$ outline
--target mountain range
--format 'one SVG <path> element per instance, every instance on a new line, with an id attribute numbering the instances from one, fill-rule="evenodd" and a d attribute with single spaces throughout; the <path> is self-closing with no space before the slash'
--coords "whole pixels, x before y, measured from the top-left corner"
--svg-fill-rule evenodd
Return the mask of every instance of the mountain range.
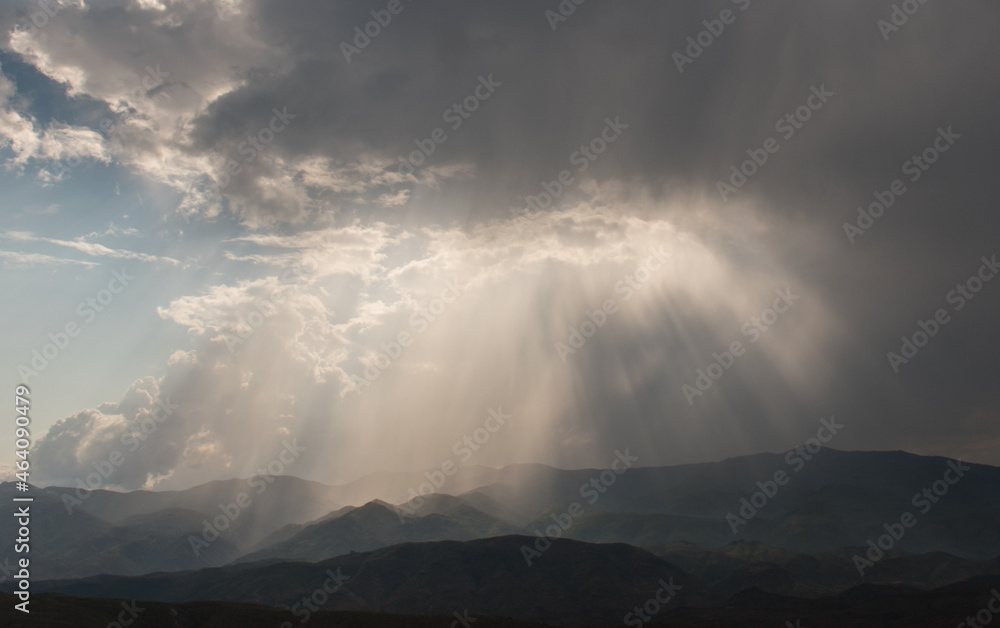
<path id="1" fill-rule="evenodd" d="M 390 504 L 378 495 L 413 496 L 430 474 L 381 474 L 335 487 L 284 475 L 212 482 L 182 491 L 88 491 L 55 487 L 33 489 L 32 574 L 35 593 L 183 604 L 200 601 L 290 608 L 336 573 L 349 579 L 322 604 L 325 611 L 449 615 L 467 608 L 480 615 L 559 625 L 598 625 L 623 622 L 628 609 L 649 599 L 670 582 L 679 585 L 669 603 L 670 613 L 701 613 L 741 606 L 779 608 L 829 603 L 862 587 L 879 587 L 877 598 L 895 591 L 934 591 L 1000 575 L 1000 469 L 898 452 L 845 452 L 825 448 L 806 459 L 766 453 L 713 463 L 655 468 L 561 470 L 541 465 L 459 469 L 437 492 Z M 0 533 L 15 535 L 14 518 L 6 513 L 15 486 L 0 484 Z M 858 557 L 871 563 L 859 572 Z"/>

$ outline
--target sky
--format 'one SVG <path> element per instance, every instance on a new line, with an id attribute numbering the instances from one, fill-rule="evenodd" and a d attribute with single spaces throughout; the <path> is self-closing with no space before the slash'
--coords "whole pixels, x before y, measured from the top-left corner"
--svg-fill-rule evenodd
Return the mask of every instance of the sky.
<path id="1" fill-rule="evenodd" d="M 71 485 L 115 459 L 105 487 L 172 489 L 259 472 L 292 440 L 307 448 L 287 473 L 333 484 L 380 471 L 438 468 L 447 461 L 494 466 L 540 462 L 563 468 L 604 467 L 626 447 L 646 466 L 684 464 L 789 448 L 815 435 L 824 416 L 846 425 L 828 446 L 849 450 L 901 450 L 1000 465 L 1000 415 L 996 199 L 999 6 L 983 0 L 940 2 L 729 0 L 679 2 L 248 0 L 16 0 L 0 5 L 0 283 L 9 304 L 0 311 L 6 390 L 30 387 L 33 483 Z M 0 433 L 0 472 L 12 471 L 14 427 Z"/>

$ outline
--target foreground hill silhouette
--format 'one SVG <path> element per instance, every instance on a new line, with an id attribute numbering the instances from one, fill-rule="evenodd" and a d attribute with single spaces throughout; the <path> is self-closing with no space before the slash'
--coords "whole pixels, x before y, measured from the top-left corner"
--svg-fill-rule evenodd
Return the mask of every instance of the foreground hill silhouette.
<path id="1" fill-rule="evenodd" d="M 130 625 L 136 628 L 277 628 L 287 622 L 292 626 L 302 625 L 302 615 L 296 616 L 288 610 L 258 605 L 220 602 L 193 602 L 181 604 L 172 604 L 156 602 L 137 602 L 134 607 L 143 609 Z M 7 628 L 104 628 L 116 621 L 123 608 L 123 604 L 132 608 L 132 600 L 91 599 L 51 594 L 40 595 L 32 599 L 31 614 L 25 614 L 11 610 L 17 598 L 8 594 L 0 594 L 0 624 Z M 310 614 L 307 625 L 313 628 L 438 628 L 449 625 L 456 620 L 455 615 L 406 615 L 344 611 L 320 611 Z M 477 616 L 474 625 L 478 628 L 545 628 L 545 624 L 502 618 Z"/>
<path id="2" fill-rule="evenodd" d="M 334 575 L 344 583 L 323 602 L 322 609 L 440 615 L 468 609 L 475 615 L 505 617 L 565 626 L 590 626 L 619 624 L 629 611 L 653 598 L 664 583 L 680 587 L 658 616 L 706 618 L 739 610 L 774 618 L 777 609 L 801 614 L 817 609 L 844 611 L 849 617 L 854 608 L 906 598 L 913 592 L 935 589 L 935 584 L 948 583 L 941 591 L 969 590 L 988 599 L 992 588 L 1000 586 L 1000 560 L 976 562 L 940 554 L 911 555 L 898 551 L 880 563 L 863 582 L 853 570 L 849 550 L 807 556 L 742 541 L 720 551 L 687 546 L 654 548 L 661 556 L 625 544 L 592 544 L 558 538 L 528 565 L 521 548 L 534 545 L 536 537 L 510 536 L 462 542 L 407 543 L 369 552 L 351 554 L 313 563 L 269 560 L 187 572 L 150 574 L 136 577 L 98 576 L 74 580 L 35 581 L 33 593 L 57 593 L 81 597 L 184 603 L 208 600 L 294 608 Z M 942 593 L 943 599 L 952 599 L 952 593 Z"/>
<path id="3" fill-rule="evenodd" d="M 664 610 L 645 626 L 665 628 L 773 628 L 796 624 L 810 628 L 938 628 L 960 625 L 986 607 L 1000 583 L 999 576 L 973 580 L 930 591 L 905 588 L 866 585 L 854 588 L 840 595 L 814 600 L 762 595 L 754 589 L 732 598 L 724 605 L 708 608 L 677 607 Z M 192 628 L 273 628 L 287 621 L 299 626 L 302 619 L 285 610 L 256 605 L 221 602 L 193 602 L 178 604 L 155 602 L 140 602 L 143 611 L 133 625 L 137 628 L 174 628 L 181 626 Z M 31 616 L 13 610 L 14 596 L 0 593 L 0 625 L 11 628 L 103 628 L 122 611 L 122 600 L 81 598 L 52 594 L 34 595 Z M 453 625 L 455 615 L 404 615 L 321 610 L 311 615 L 307 625 L 318 628 L 427 628 Z M 541 628 L 545 625 L 590 627 L 623 625 L 621 619 L 604 623 L 562 621 L 555 624 L 532 623 L 514 619 L 498 619 L 470 613 L 476 628 Z"/>
<path id="4" fill-rule="evenodd" d="M 79 596 L 177 602 L 215 600 L 291 606 L 316 589 L 333 573 L 348 578 L 323 607 L 330 610 L 359 610 L 404 613 L 446 614 L 468 608 L 482 615 L 514 617 L 552 623 L 586 623 L 619 621 L 629 607 L 646 601 L 656 592 L 662 579 L 683 585 L 675 600 L 702 606 L 710 602 L 698 586 L 672 565 L 644 550 L 621 544 L 594 545 L 570 540 L 556 540 L 532 566 L 527 565 L 520 546 L 534 543 L 535 537 L 510 536 L 464 542 L 408 543 L 365 553 L 347 555 L 315 563 L 267 561 L 172 574 L 153 574 L 136 577 L 99 576 L 73 581 L 34 582 L 36 592 L 56 592 Z"/>

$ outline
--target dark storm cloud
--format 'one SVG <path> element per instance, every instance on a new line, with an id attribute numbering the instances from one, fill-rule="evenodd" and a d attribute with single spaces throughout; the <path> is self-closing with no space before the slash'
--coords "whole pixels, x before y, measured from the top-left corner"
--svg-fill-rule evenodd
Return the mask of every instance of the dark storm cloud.
<path id="1" fill-rule="evenodd" d="M 887 2 L 757 2 L 743 3 L 584 3 L 553 31 L 544 14 L 556 2 L 410 4 L 347 64 L 338 43 L 354 40 L 354 28 L 371 20 L 372 3 L 304 3 L 259 6 L 263 37 L 288 46 L 305 60 L 272 88 L 294 100 L 310 119 L 285 138 L 300 151 L 315 151 L 317 136 L 337 138 L 320 149 L 347 153 L 362 145 L 390 158 L 414 149 L 413 140 L 428 138 L 445 108 L 467 95 L 479 75 L 492 73 L 504 86 L 428 159 L 429 163 L 470 162 L 480 174 L 460 198 L 475 202 L 443 204 L 424 220 L 445 222 L 471 213 L 471 221 L 502 216 L 566 167 L 570 153 L 599 133 L 604 117 L 618 115 L 630 125 L 627 135 L 589 173 L 601 180 L 617 178 L 667 196 L 678 189 L 705 193 L 723 219 L 741 202 L 751 203 L 768 223 L 764 240 L 808 296 L 830 305 L 851 340 L 846 346 L 829 347 L 828 399 L 810 399 L 812 413 L 839 411 L 858 417 L 858 446 L 892 446 L 908 439 L 912 446 L 930 448 L 970 416 L 989 416 L 989 439 L 996 443 L 1000 407 L 990 384 L 998 376 L 993 319 L 1000 299 L 1000 285 L 990 286 L 898 375 L 890 372 L 885 353 L 900 350 L 900 337 L 945 304 L 946 294 L 980 267 L 979 257 L 997 253 L 994 176 L 997 139 L 997 6 L 982 2 L 926 3 L 895 31 L 878 24 L 891 21 L 895 5 Z M 727 203 L 718 194 L 715 185 L 772 136 L 781 148 Z M 899 178 L 908 191 L 852 245 L 842 226 Z M 769 421 L 759 383 L 729 384 L 725 404 L 751 427 Z M 673 57 L 727 8 L 736 18 L 693 62 L 679 70 Z M 903 165 L 933 144 L 942 128 L 962 136 L 915 182 Z M 834 93 L 790 138 L 775 123 L 807 102 L 814 86 Z M 662 395 L 636 394 L 631 415 L 654 417 L 665 404 Z M 599 398 L 589 399 L 594 415 L 621 413 L 619 397 Z M 700 336 L 689 327 L 691 344 L 708 359 L 717 328 Z M 602 349 L 612 356 L 631 353 L 624 337 Z M 797 391 L 773 385 L 765 393 L 795 398 Z M 816 240 L 798 240 L 804 224 Z M 675 219 L 681 225 L 690 219 L 681 209 Z M 621 427 L 602 422 L 608 435 Z"/>
<path id="2" fill-rule="evenodd" d="M 264 126 L 274 107 L 285 107 L 297 117 L 225 192 L 252 203 L 266 180 L 315 157 L 333 164 L 374 160 L 350 173 L 326 206 L 322 196 L 256 199 L 262 214 L 301 220 L 305 210 L 289 211 L 289 203 L 318 206 L 318 212 L 414 227 L 456 224 L 470 233 L 492 220 L 504 220 L 571 164 L 573 152 L 600 135 L 609 117 L 629 126 L 585 172 L 597 186 L 569 185 L 556 204 L 568 208 L 604 195 L 605 206 L 666 220 L 704 242 L 706 252 L 685 259 L 720 263 L 726 281 L 705 281 L 704 290 L 724 289 L 741 307 L 709 309 L 693 292 L 654 293 L 631 313 L 635 325 L 608 325 L 569 365 L 574 381 L 553 419 L 561 440 L 587 440 L 579 455 L 554 446 L 539 457 L 566 465 L 592 464 L 594 453 L 631 445 L 648 465 L 788 448 L 814 432 L 816 418 L 833 414 L 849 426 L 835 448 L 905 448 L 999 464 L 1000 410 L 995 319 L 1000 297 L 999 278 L 958 311 L 946 296 L 999 250 L 995 188 L 1000 8 L 983 1 L 896 3 L 920 8 L 887 37 L 878 20 L 891 20 L 894 3 L 862 1 L 584 2 L 553 29 L 545 11 L 559 11 L 558 1 L 409 2 L 348 60 L 343 50 L 388 2 L 248 2 L 249 35 L 260 48 L 248 63 L 236 48 L 200 35 L 194 17 L 211 22 L 215 14 L 198 4 L 175 26 L 154 28 L 160 37 L 226 52 L 241 82 L 190 119 L 188 153 L 232 158 L 241 142 Z M 552 263 L 538 277 L 538 292 L 510 301 L 543 313 L 528 329 L 507 324 L 510 340 L 484 339 L 482 355 L 502 353 L 501 342 L 550 347 L 602 299 L 627 266 L 604 271 L 602 284 Z M 803 296 L 798 304 L 694 405 L 681 392 L 731 341 L 746 340 L 741 326 L 773 301 L 773 290 L 787 285 Z M 885 357 L 939 308 L 947 308 L 952 320 L 896 374 Z M 852 244 L 843 227 L 898 178 L 908 189 Z M 473 361 L 464 390 L 488 387 L 517 398 L 498 384 L 522 357 L 510 351 L 505 362 Z M 392 181 L 398 155 L 411 153 L 439 127 L 447 134 L 409 181 Z M 742 187 L 724 199 L 716 185 L 765 146 L 780 146 Z M 443 114 L 491 77 L 501 84 L 453 129 Z M 903 165 L 935 143 L 943 131 L 959 136 L 915 182 Z M 722 31 L 681 69 L 675 53 L 690 55 L 690 41 L 708 28 Z M 374 202 L 394 182 L 412 194 L 405 206 Z M 498 309 L 490 301 L 465 322 L 474 331 Z M 595 239 L 621 226 L 610 223 L 565 236 Z M 182 83 L 193 57 L 176 57 L 169 68 Z M 439 350 L 458 363 L 468 351 L 465 343 Z M 689 267 L 682 286 L 697 282 L 705 268 Z M 776 124 L 802 107 L 808 121 Z M 739 289 L 756 297 L 734 298 Z"/>
<path id="3" fill-rule="evenodd" d="M 997 47 L 986 24 L 997 17 L 997 8 L 979 1 L 924 7 L 886 42 L 875 23 L 892 12 L 889 4 L 859 2 L 747 3 L 686 3 L 682 6 L 652 2 L 584 3 L 553 32 L 544 14 L 558 3 L 402 3 L 403 10 L 347 63 L 342 49 L 382 6 L 374 2 L 258 3 L 253 10 L 260 37 L 289 55 L 290 70 L 280 76 L 264 73 L 217 104 L 203 126 L 207 139 L 247 115 L 246 130 L 258 123 L 251 116 L 275 102 L 285 102 L 302 112 L 302 123 L 282 138 L 281 149 L 303 153 L 326 152 L 344 156 L 365 147 L 391 158 L 410 151 L 436 127 L 445 127 L 450 137 L 429 162 L 470 161 L 485 175 L 476 180 L 494 203 L 482 203 L 485 215 L 506 209 L 502 190 L 514 187 L 514 194 L 535 193 L 541 180 L 559 173 L 571 152 L 600 131 L 604 117 L 618 115 L 632 125 L 631 137 L 596 167 L 602 176 L 617 176 L 652 184 L 675 180 L 708 188 L 768 136 L 776 136 L 774 121 L 804 103 L 813 85 L 824 85 L 836 95 L 740 195 L 779 199 L 782 212 L 803 212 L 802 202 L 821 203 L 835 189 L 838 201 L 850 203 L 926 141 L 933 139 L 937 126 L 949 123 L 987 137 L 996 127 L 989 104 L 997 89 L 987 66 Z M 442 112 L 472 92 L 479 76 L 492 73 L 504 86 L 454 133 L 442 120 Z M 716 20 L 722 9 L 732 10 L 736 18 L 694 62 L 679 72 L 671 55 L 687 48 L 686 38 L 705 30 L 702 20 Z M 971 147 L 964 151 L 968 165 L 982 156 Z"/>

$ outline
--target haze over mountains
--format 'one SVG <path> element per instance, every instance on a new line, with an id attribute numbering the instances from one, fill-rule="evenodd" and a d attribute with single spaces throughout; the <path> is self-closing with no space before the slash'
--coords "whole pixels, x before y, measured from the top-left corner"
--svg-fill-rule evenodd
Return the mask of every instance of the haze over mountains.
<path id="1" fill-rule="evenodd" d="M 849 616 L 868 603 L 897 604 L 906 591 L 926 590 L 944 608 L 972 590 L 947 588 L 1000 580 L 1000 468 L 896 452 L 846 452 L 823 448 L 817 453 L 760 454 L 711 463 L 670 467 L 562 470 L 540 465 L 460 468 L 437 492 L 394 504 L 377 497 L 404 497 L 434 474 L 382 474 L 335 487 L 287 476 L 216 481 L 181 491 L 85 492 L 57 487 L 35 489 L 32 568 L 35 592 L 76 596 L 59 603 L 86 609 L 78 598 L 96 597 L 182 604 L 211 599 L 220 604 L 250 603 L 301 611 L 304 597 L 330 578 L 341 583 L 324 598 L 323 611 L 448 615 L 458 609 L 471 609 L 476 617 L 506 617 L 563 626 L 594 626 L 619 623 L 629 607 L 673 590 L 662 617 L 707 618 L 753 610 L 762 618 L 823 607 Z M 13 484 L 0 485 L 0 533 L 14 534 L 9 508 Z M 243 613 L 238 606 L 194 611 L 185 606 L 170 611 L 188 613 Z M 911 527 L 898 524 L 906 512 L 916 520 Z M 858 557 L 871 562 L 859 572 Z M 875 585 L 897 589 L 858 589 Z"/>
<path id="2" fill-rule="evenodd" d="M 56 487 L 38 490 L 35 571 L 37 578 L 92 576 L 97 574 L 136 575 L 156 571 L 173 571 L 268 559 L 317 561 L 409 542 L 462 541 L 519 534 L 559 536 L 597 543 L 625 543 L 635 546 L 724 548 L 735 541 L 753 541 L 786 551 L 784 560 L 795 553 L 827 553 L 864 546 L 909 511 L 917 521 L 892 548 L 913 553 L 942 552 L 960 559 L 987 560 L 1000 556 L 1000 468 L 961 464 L 963 476 L 933 503 L 923 498 L 922 491 L 937 484 L 958 462 L 897 452 L 843 452 L 825 448 L 801 463 L 791 455 L 761 454 L 712 463 L 671 467 L 625 469 L 623 474 L 603 472 L 610 485 L 600 484 L 601 470 L 561 470 L 539 465 L 460 469 L 437 493 L 394 505 L 377 497 L 404 495 L 427 480 L 423 474 L 385 474 L 336 487 L 289 477 L 215 481 L 183 491 L 86 492 Z M 3 534 L 13 534 L 13 516 L 0 518 Z M 9 497 L 14 486 L 3 484 L 0 497 Z M 788 477 L 782 486 L 772 480 L 781 471 Z M 350 502 L 365 494 L 369 501 Z"/>

